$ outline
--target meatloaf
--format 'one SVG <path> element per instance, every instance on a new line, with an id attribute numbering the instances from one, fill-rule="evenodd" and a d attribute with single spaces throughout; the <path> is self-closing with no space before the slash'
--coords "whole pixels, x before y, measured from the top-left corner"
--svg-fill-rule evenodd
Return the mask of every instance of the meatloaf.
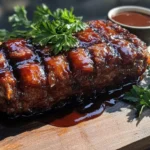
<path id="1" fill-rule="evenodd" d="M 20 38 L 14 39 L 10 39 L 0 45 L 0 111 L 9 114 L 20 114 L 27 112 L 46 110 L 50 109 L 53 105 L 74 95 L 86 95 L 91 93 L 95 90 L 101 92 L 103 89 L 113 85 L 121 84 L 138 80 L 145 70 L 147 65 L 147 48 L 144 42 L 141 41 L 137 36 L 132 34 L 127 30 L 109 21 L 96 20 L 87 22 L 89 26 L 86 30 L 73 34 L 78 39 L 79 43 L 78 47 L 75 47 L 66 52 L 60 53 L 57 55 L 52 54 L 51 46 L 49 45 L 43 47 L 37 44 L 32 44 L 32 39 L 24 39 Z"/>

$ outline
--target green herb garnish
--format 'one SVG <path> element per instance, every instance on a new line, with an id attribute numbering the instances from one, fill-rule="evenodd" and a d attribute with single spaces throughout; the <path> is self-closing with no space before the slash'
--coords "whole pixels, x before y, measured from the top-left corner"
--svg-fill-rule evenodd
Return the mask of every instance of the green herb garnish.
<path id="1" fill-rule="evenodd" d="M 134 105 L 137 110 L 137 112 L 138 118 L 140 116 L 145 108 L 150 108 L 150 91 L 149 87 L 145 88 L 139 86 L 135 86 L 135 84 L 133 87 L 129 92 L 125 93 L 124 100 L 133 103 L 131 104 L 135 104 Z"/>
<path id="2" fill-rule="evenodd" d="M 148 87 L 144 87 L 137 85 L 139 86 L 134 85 L 130 91 L 126 93 L 125 94 L 123 100 L 124 100 L 131 103 L 132 105 L 133 103 L 133 107 L 134 105 L 137 111 L 137 116 L 140 117 L 140 116 L 143 112 L 145 109 L 150 108 L 150 85 L 146 86 Z M 147 66 L 146 76 L 150 76 L 150 66 Z"/>
<path id="3" fill-rule="evenodd" d="M 54 54 L 57 54 L 62 51 L 67 51 L 71 48 L 75 47 L 78 45 L 78 41 L 74 36 L 75 33 L 79 31 L 84 30 L 87 26 L 87 24 L 83 22 L 81 17 L 76 17 L 73 13 L 73 9 L 69 10 L 65 9 L 57 9 L 57 10 L 53 12 L 44 4 L 42 6 L 38 6 L 34 12 L 33 19 L 31 22 L 27 17 L 27 12 L 24 6 L 17 6 L 14 8 L 15 14 L 9 17 L 9 21 L 12 25 L 12 30 L 11 32 L 6 30 L 0 30 L 0 41 L 4 41 L 11 38 L 17 38 L 22 37 L 28 39 L 28 38 L 32 38 L 33 43 L 37 43 L 41 45 L 41 46 L 49 44 L 51 45 L 53 50 Z"/>

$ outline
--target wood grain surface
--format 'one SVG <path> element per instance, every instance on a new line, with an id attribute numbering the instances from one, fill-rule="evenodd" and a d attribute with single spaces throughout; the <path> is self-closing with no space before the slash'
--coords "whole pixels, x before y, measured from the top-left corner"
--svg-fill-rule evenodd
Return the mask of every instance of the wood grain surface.
<path id="1" fill-rule="evenodd" d="M 131 106 L 122 102 L 118 102 L 115 106 L 107 108 L 105 112 L 100 116 L 96 118 L 79 124 L 71 127 L 64 128 L 60 127 L 56 127 L 37 121 L 32 120 L 32 121 L 19 125 L 7 127 L 1 123 L 0 128 L 0 150 L 109 150 L 122 149 L 122 150 L 126 149 L 130 150 L 130 149 L 134 150 L 150 148 L 150 119 L 149 117 L 150 111 L 145 112 L 141 121 L 139 123 L 135 118 L 135 112 Z"/>

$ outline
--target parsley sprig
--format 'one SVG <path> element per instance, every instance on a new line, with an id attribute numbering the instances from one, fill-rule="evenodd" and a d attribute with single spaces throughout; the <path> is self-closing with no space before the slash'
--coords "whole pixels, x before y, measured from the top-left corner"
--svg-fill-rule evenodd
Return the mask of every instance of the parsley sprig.
<path id="1" fill-rule="evenodd" d="M 150 109 L 150 85 L 149 85 L 145 87 L 144 87 L 140 85 L 133 85 L 131 90 L 129 92 L 125 93 L 123 100 L 128 102 L 132 104 L 134 104 L 132 105 L 136 108 L 137 112 L 137 117 L 140 117 L 144 110 L 149 109 Z M 147 66 L 146 74 L 146 78 L 148 77 L 149 79 L 150 75 L 150 65 Z"/>
<path id="2" fill-rule="evenodd" d="M 27 16 L 27 12 L 23 6 L 17 6 L 15 7 L 14 8 L 15 14 L 14 14 L 8 18 L 9 21 L 12 25 L 13 29 L 18 29 L 19 27 L 26 28 L 30 27 L 31 21 L 28 20 Z"/>
<path id="3" fill-rule="evenodd" d="M 129 92 L 125 93 L 124 100 L 129 102 L 133 104 L 134 104 L 135 108 L 136 108 L 138 117 L 141 115 L 144 110 L 144 109 L 149 108 L 150 108 L 150 89 L 149 87 L 145 88 L 139 86 L 135 86 L 135 84 L 132 89 Z"/>
<path id="4" fill-rule="evenodd" d="M 41 46 L 49 44 L 52 46 L 53 54 L 57 54 L 62 51 L 67 51 L 72 48 L 77 46 L 78 45 L 78 41 L 74 36 L 75 33 L 79 31 L 84 30 L 87 26 L 87 24 L 83 22 L 81 17 L 76 17 L 73 13 L 73 7 L 69 10 L 65 9 L 57 9 L 57 10 L 53 12 L 44 4 L 42 5 L 37 7 L 35 11 L 34 12 L 33 19 L 31 22 L 27 17 L 27 12 L 24 6 L 17 6 L 14 8 L 15 14 L 9 17 L 9 21 L 12 25 L 12 31 L 8 31 L 4 29 L 0 30 L 0 41 L 4 41 L 8 39 L 13 38 L 23 37 L 27 39 L 32 38 L 33 43 L 37 43 L 41 45 Z"/>

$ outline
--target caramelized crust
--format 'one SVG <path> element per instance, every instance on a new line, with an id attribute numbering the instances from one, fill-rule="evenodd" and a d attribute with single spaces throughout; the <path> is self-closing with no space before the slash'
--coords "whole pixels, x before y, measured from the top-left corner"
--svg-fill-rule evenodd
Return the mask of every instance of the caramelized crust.
<path id="1" fill-rule="evenodd" d="M 0 92 L 0 96 L 7 99 L 8 100 L 12 100 L 10 99 L 14 98 L 14 94 L 15 96 L 14 92 L 15 92 L 14 90 L 16 82 L 15 78 L 13 76 L 12 72 L 11 72 L 7 70 L 5 71 L 0 73 L 0 90 L 1 88 Z"/>
<path id="2" fill-rule="evenodd" d="M 6 60 L 4 55 L 1 51 L 0 54 L 0 69 L 1 69 L 5 68 L 7 64 L 6 65 Z"/>
<path id="3" fill-rule="evenodd" d="M 80 91 L 82 94 L 82 90 L 80 89 L 88 90 L 92 88 L 91 84 L 91 80 L 93 75 L 94 70 L 94 66 L 93 66 L 94 64 L 89 55 L 88 51 L 84 50 L 86 49 L 80 48 L 76 48 L 78 49 L 69 52 L 68 54 L 68 58 L 70 61 L 71 66 L 72 68 L 73 76 L 76 82 L 76 86 L 78 87 L 77 90 L 80 94 Z"/>
<path id="4" fill-rule="evenodd" d="M 50 45 L 43 47 L 37 45 L 33 45 L 31 41 L 23 39 L 12 39 L 7 41 L 1 45 L 0 54 L 0 110 L 9 114 L 13 113 L 20 114 L 24 112 L 41 111 L 49 109 L 59 101 L 62 101 L 73 96 L 78 96 L 90 94 L 94 91 L 100 92 L 104 89 L 117 84 L 122 84 L 135 81 L 142 75 L 146 68 L 147 64 L 147 48 L 144 42 L 143 42 L 134 35 L 117 25 L 109 21 L 96 20 L 88 22 L 89 26 L 86 30 L 79 32 L 74 35 L 79 42 L 79 46 L 65 53 L 54 56 Z"/>
<path id="5" fill-rule="evenodd" d="M 12 60 L 21 61 L 29 59 L 33 56 L 33 52 L 26 46 L 26 41 L 23 39 L 17 39 L 15 40 L 8 40 L 5 44 L 8 51 L 9 58 Z"/>
<path id="6" fill-rule="evenodd" d="M 113 56 L 111 53 L 110 49 L 107 45 L 106 43 L 99 43 L 101 44 L 96 44 L 92 46 L 91 46 L 88 48 L 90 52 L 92 55 L 94 61 L 96 65 L 104 65 L 110 61 L 110 60 Z"/>
<path id="7" fill-rule="evenodd" d="M 39 64 L 25 63 L 27 64 L 19 65 L 17 68 L 19 75 L 20 83 L 25 86 L 37 86 L 35 87 L 39 86 L 42 87 L 40 86 L 44 86 L 45 78 L 45 73 L 41 66 Z"/>
<path id="8" fill-rule="evenodd" d="M 51 57 L 45 58 L 45 65 L 47 72 L 47 79 L 49 88 L 49 92 L 48 92 L 53 98 L 58 100 L 63 97 L 67 95 L 71 95 L 69 94 L 72 93 L 71 82 L 71 74 L 68 61 L 67 62 L 66 56 L 62 55 L 54 57 Z"/>
<path id="9" fill-rule="evenodd" d="M 83 31 L 78 32 L 76 35 L 79 40 L 85 42 L 99 42 L 100 40 L 100 36 L 90 28 L 87 29 Z"/>
<path id="10" fill-rule="evenodd" d="M 74 71 L 86 73 L 93 72 L 93 62 L 88 55 L 88 54 L 83 48 L 79 48 L 73 51 L 70 51 L 69 54 L 69 58 L 70 60 Z"/>
<path id="11" fill-rule="evenodd" d="M 45 58 L 45 62 L 46 68 L 48 72 L 48 83 L 50 86 L 51 87 L 55 86 L 55 85 L 60 83 L 61 82 L 65 81 L 69 79 L 69 73 L 70 73 L 69 69 L 69 65 L 65 56 L 62 55 L 62 56 L 51 57 Z"/>

